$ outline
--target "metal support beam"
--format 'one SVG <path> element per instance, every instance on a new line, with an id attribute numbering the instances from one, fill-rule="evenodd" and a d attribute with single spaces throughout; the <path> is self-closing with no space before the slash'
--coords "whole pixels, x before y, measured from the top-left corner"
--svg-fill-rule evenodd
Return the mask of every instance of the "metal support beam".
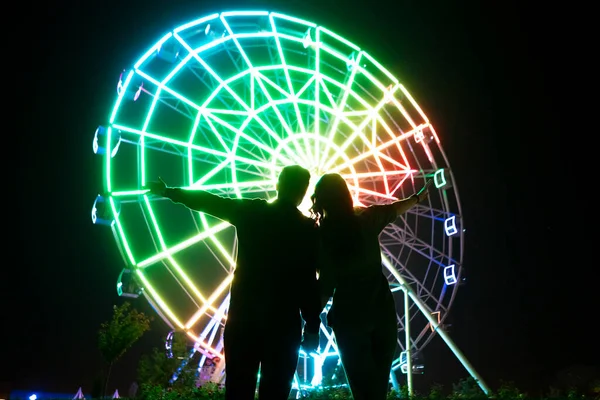
<path id="1" fill-rule="evenodd" d="M 433 316 L 431 311 L 427 305 L 418 297 L 388 259 L 386 255 L 382 253 L 382 260 L 384 265 L 396 279 L 401 286 L 401 288 L 413 301 L 424 315 L 433 328 L 435 332 L 437 332 L 467 371 L 487 396 L 492 393 L 488 385 L 484 382 L 482 378 L 476 371 L 450 337 L 441 327 Z M 411 373 L 410 369 L 408 372 Z"/>
<path id="2" fill-rule="evenodd" d="M 413 395 L 413 383 L 412 370 L 411 347 L 410 324 L 410 316 L 409 312 L 410 306 L 409 302 L 410 300 L 409 295 L 407 290 L 404 290 L 404 298 L 405 320 L 405 335 L 406 345 L 405 350 L 407 358 L 407 377 L 408 395 L 410 399 Z"/>

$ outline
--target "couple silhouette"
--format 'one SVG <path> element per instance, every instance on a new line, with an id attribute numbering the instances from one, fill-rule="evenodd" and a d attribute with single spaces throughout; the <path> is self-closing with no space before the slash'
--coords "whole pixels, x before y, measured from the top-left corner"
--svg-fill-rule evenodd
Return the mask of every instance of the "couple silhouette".
<path id="1" fill-rule="evenodd" d="M 239 199 L 225 198 L 203 191 L 169 187 L 161 180 L 146 184 L 151 193 L 226 221 L 235 226 L 238 240 L 238 253 L 234 275 L 230 290 L 230 304 L 224 332 L 224 348 L 226 375 L 225 394 L 227 400 L 254 400 L 259 369 L 260 373 L 258 392 L 260 400 L 287 400 L 290 393 L 301 346 L 307 354 L 318 350 L 322 309 L 332 296 L 333 302 L 327 316 L 327 324 L 333 329 L 345 373 L 355 400 L 377 400 L 386 398 L 391 367 L 396 347 L 397 327 L 394 299 L 382 270 L 379 235 L 386 225 L 427 197 L 428 182 L 421 191 L 407 198 L 384 205 L 356 208 L 345 180 L 339 174 L 325 174 L 319 180 L 312 195 L 311 219 L 297 210 L 307 192 L 310 179 L 309 171 L 297 165 L 283 167 L 278 179 L 276 200 L 270 203 L 262 199 Z"/>

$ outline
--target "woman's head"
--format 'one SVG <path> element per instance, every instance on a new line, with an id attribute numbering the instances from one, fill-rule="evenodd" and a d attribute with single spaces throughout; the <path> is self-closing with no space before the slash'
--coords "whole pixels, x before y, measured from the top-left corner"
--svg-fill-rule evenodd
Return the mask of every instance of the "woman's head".
<path id="1" fill-rule="evenodd" d="M 323 175 L 316 184 L 314 193 L 312 196 L 313 205 L 311 211 L 316 217 L 318 221 L 322 219 L 325 214 L 330 215 L 345 215 L 353 213 L 353 201 L 346 182 L 341 175 L 332 173 Z"/>

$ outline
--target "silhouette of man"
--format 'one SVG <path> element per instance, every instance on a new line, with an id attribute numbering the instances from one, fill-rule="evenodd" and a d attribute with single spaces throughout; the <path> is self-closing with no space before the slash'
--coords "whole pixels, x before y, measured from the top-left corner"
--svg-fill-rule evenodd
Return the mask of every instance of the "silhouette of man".
<path id="1" fill-rule="evenodd" d="M 228 222 L 236 227 L 238 242 L 238 253 L 235 272 L 230 291 L 230 304 L 224 332 L 225 377 L 226 400 L 253 400 L 256 389 L 258 372 L 260 368 L 259 399 L 264 400 L 284 400 L 288 398 L 298 361 L 298 354 L 301 343 L 306 352 L 315 351 L 318 346 L 321 308 L 316 274 L 318 245 L 314 221 L 301 213 L 297 208 L 305 196 L 310 181 L 310 173 L 301 166 L 286 166 L 278 177 L 276 201 L 270 203 L 262 199 L 234 199 L 221 197 L 204 191 L 167 187 L 163 180 L 146 185 L 153 194 L 163 196 L 194 210 L 206 213 Z M 304 319 L 304 338 L 302 341 L 302 319 Z"/>

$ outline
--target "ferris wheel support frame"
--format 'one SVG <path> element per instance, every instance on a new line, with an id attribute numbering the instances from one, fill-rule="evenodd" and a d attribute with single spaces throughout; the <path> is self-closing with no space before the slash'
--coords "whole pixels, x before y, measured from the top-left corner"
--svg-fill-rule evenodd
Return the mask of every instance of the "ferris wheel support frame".
<path id="1" fill-rule="evenodd" d="M 405 330 L 407 358 L 407 379 L 409 394 L 412 397 L 412 366 L 410 354 L 410 330 L 409 325 L 410 321 L 409 310 L 409 300 L 411 299 L 418 308 L 423 314 L 431 325 L 432 329 L 440 335 L 440 336 L 466 370 L 486 395 L 490 395 L 492 391 L 470 363 L 462 352 L 433 316 L 429 308 L 414 292 L 403 277 L 399 274 L 387 259 L 383 253 L 382 256 L 383 262 L 385 266 L 393 275 L 397 279 L 401 289 L 405 295 Z"/>
<path id="2" fill-rule="evenodd" d="M 404 314 L 405 322 L 405 335 L 407 359 L 407 383 L 409 397 L 413 395 L 412 363 L 411 354 L 411 348 L 410 325 L 410 308 L 408 290 L 402 289 L 404 293 L 404 306 L 405 316 Z M 404 285 L 400 287 L 404 289 Z"/>
<path id="3" fill-rule="evenodd" d="M 164 61 L 173 62 L 176 58 L 181 45 L 190 53 L 190 57 L 196 56 L 198 55 L 193 48 L 189 47 L 180 34 L 180 33 L 193 26 L 198 26 L 206 23 L 206 26 L 203 25 L 204 30 L 198 30 L 198 34 L 203 35 L 202 37 L 208 41 L 212 41 L 214 44 L 205 44 L 207 50 L 215 46 L 215 43 L 222 43 L 217 41 L 220 33 L 222 39 L 223 38 L 228 35 L 230 35 L 234 44 L 236 45 L 239 50 L 240 54 L 236 59 L 231 58 L 231 60 L 235 65 L 236 71 L 241 70 L 247 66 L 247 70 L 250 71 L 251 83 L 251 87 L 253 88 L 254 83 L 256 81 L 268 99 L 270 104 L 275 102 L 268 93 L 270 92 L 263 87 L 264 80 L 268 80 L 265 74 L 263 77 L 262 67 L 253 66 L 247 57 L 238 40 L 240 38 L 244 37 L 245 33 L 238 34 L 233 32 L 232 26 L 226 20 L 226 18 L 237 16 L 261 16 L 267 18 L 270 23 L 272 35 L 264 37 L 273 37 L 276 41 L 268 44 L 267 48 L 269 51 L 269 57 L 271 57 L 271 64 L 275 64 L 277 60 L 281 60 L 281 64 L 286 72 L 287 81 L 290 93 L 302 93 L 308 86 L 308 84 L 298 91 L 292 88 L 292 86 L 289 75 L 289 70 L 292 69 L 300 74 L 313 74 L 315 79 L 316 87 L 310 90 L 315 90 L 315 98 L 313 106 L 316 108 L 316 116 L 314 117 L 316 122 L 316 131 L 317 137 L 315 137 L 317 147 L 316 154 L 317 160 L 311 160 L 312 158 L 311 151 L 308 149 L 306 154 L 297 154 L 288 148 L 287 150 L 292 152 L 291 156 L 295 155 L 297 156 L 290 159 L 297 161 L 305 156 L 306 156 L 311 163 L 315 162 L 319 169 L 327 170 L 332 166 L 334 162 L 340 158 L 339 154 L 328 160 L 329 152 L 334 150 L 335 145 L 330 142 L 326 142 L 323 160 L 318 160 L 320 153 L 318 149 L 318 142 L 323 139 L 319 135 L 319 123 L 327 123 L 327 127 L 326 131 L 336 133 L 338 125 L 343 118 L 345 122 L 350 128 L 357 130 L 350 136 L 354 137 L 364 126 L 363 125 L 357 126 L 349 119 L 346 121 L 344 118 L 349 118 L 350 117 L 341 117 L 342 110 L 349 106 L 351 110 L 355 106 L 350 107 L 347 102 L 348 97 L 351 92 L 350 87 L 351 86 L 355 76 L 359 70 L 368 75 L 366 64 L 363 65 L 360 63 L 369 61 L 374 64 L 376 70 L 382 71 L 393 81 L 388 88 L 383 89 L 387 85 L 383 84 L 379 84 L 379 89 L 382 89 L 383 93 L 384 99 L 380 101 L 375 98 L 371 93 L 359 85 L 360 88 L 368 93 L 373 101 L 378 101 L 378 104 L 389 104 L 390 102 L 395 104 L 399 102 L 394 93 L 400 90 L 403 92 L 397 96 L 403 97 L 407 96 L 410 104 L 414 102 L 410 96 L 404 89 L 387 71 L 383 71 L 382 67 L 364 51 L 359 49 L 358 47 L 348 42 L 344 39 L 321 27 L 319 28 L 314 24 L 292 17 L 288 17 L 275 13 L 261 12 L 229 12 L 208 16 L 179 27 L 164 37 L 152 48 L 135 64 L 134 68 L 127 73 L 125 71 L 121 74 L 117 91 L 119 92 L 119 97 L 111 115 L 110 122 L 110 127 L 106 128 L 102 127 L 97 130 L 94 145 L 94 151 L 100 154 L 105 154 L 101 151 L 108 152 L 104 156 L 111 158 L 115 155 L 118 148 L 121 143 L 135 145 L 139 146 L 143 149 L 152 149 L 167 153 L 178 155 L 182 157 L 187 157 L 190 164 L 190 181 L 192 176 L 191 169 L 191 161 L 197 161 L 206 162 L 210 159 L 201 157 L 197 159 L 192 154 L 191 147 L 188 146 L 188 150 L 187 154 L 181 150 L 177 151 L 166 146 L 163 140 L 159 135 L 146 132 L 152 111 L 146 116 L 146 121 L 142 129 L 129 128 L 126 126 L 115 122 L 115 119 L 120 102 L 124 98 L 135 101 L 137 100 L 141 93 L 144 93 L 154 97 L 152 108 L 156 104 L 159 99 L 159 92 L 164 89 L 165 90 L 173 95 L 165 86 L 167 82 L 172 76 L 171 74 L 166 77 L 164 81 L 154 80 L 153 77 L 140 70 L 142 64 L 151 54 L 155 54 L 156 56 Z M 398 262 L 398 260 L 394 260 L 392 255 L 389 260 L 384 257 L 384 265 L 389 269 L 391 273 L 396 279 L 398 283 L 398 289 L 403 290 L 405 305 L 404 325 L 405 333 L 405 350 L 401 356 L 400 360 L 403 360 L 403 355 L 407 356 L 405 361 L 401 361 L 403 365 L 402 366 L 404 372 L 404 367 L 408 367 L 407 381 L 410 394 L 412 394 L 413 387 L 412 364 L 411 355 L 423 348 L 434 334 L 438 332 L 443 339 L 454 354 L 459 360 L 468 372 L 476 381 L 481 388 L 486 394 L 490 393 L 489 389 L 485 383 L 466 359 L 462 353 L 443 329 L 443 325 L 440 321 L 433 318 L 431 310 L 435 308 L 427 305 L 426 300 L 421 299 L 418 294 L 423 295 L 421 286 L 414 289 L 408 285 L 419 282 L 417 278 L 411 274 L 407 275 L 403 278 L 391 261 Z M 280 42 L 281 38 L 289 39 L 297 43 L 302 43 L 305 49 L 314 47 L 316 56 L 315 63 L 316 66 L 314 70 L 301 67 L 294 69 L 291 66 L 286 64 Z M 435 139 L 436 135 L 428 121 L 416 104 L 413 104 L 426 122 L 415 126 L 415 123 L 411 123 L 412 130 L 408 131 L 402 129 L 389 114 L 388 117 L 392 119 L 391 123 L 393 124 L 397 131 L 403 132 L 403 136 L 411 134 L 415 137 L 416 144 L 424 140 L 426 144 Z M 186 117 L 197 122 L 200 114 L 194 118 L 194 107 L 190 108 L 190 102 L 181 97 L 176 96 L 172 98 L 165 96 L 161 93 L 160 102 L 173 110 Z M 415 334 L 416 339 L 411 341 L 410 322 L 410 315 L 409 310 L 411 305 L 410 301 L 411 297 L 415 303 L 415 306 L 424 314 L 432 330 L 433 334 L 430 334 L 427 326 L 421 334 Z M 301 31 L 297 31 L 302 34 L 304 28 L 307 30 L 301 40 L 299 35 L 293 37 L 287 34 L 286 29 L 291 31 L 293 28 L 286 28 L 282 23 L 281 31 L 277 31 L 274 18 L 278 18 L 278 20 L 284 20 L 288 23 L 299 24 L 303 26 Z M 306 134 L 297 134 L 296 130 L 289 128 L 293 125 L 290 124 L 287 116 L 285 118 L 281 116 L 277 108 L 273 108 L 274 111 L 282 126 L 286 127 L 290 136 L 296 138 L 292 140 L 304 138 L 307 149 L 309 145 Z M 119 239 L 119 235 L 124 235 L 123 231 L 118 233 L 113 221 L 111 226 L 119 249 L 127 265 L 134 264 L 134 268 L 137 264 L 133 261 L 133 257 L 130 253 L 128 258 L 126 252 L 130 252 L 126 244 L 122 246 Z M 202 64 L 203 68 L 209 70 L 209 74 L 221 84 L 216 90 L 214 86 L 207 85 L 210 90 L 214 90 L 213 94 L 224 88 L 232 91 L 228 85 L 231 83 L 229 79 L 224 80 L 215 72 L 212 69 L 208 68 L 204 61 L 200 59 L 198 61 Z M 335 40 L 350 47 L 351 49 L 347 49 L 342 52 L 335 50 L 337 46 L 330 47 L 321 41 L 319 32 L 324 32 L 330 35 L 332 41 Z M 336 79 L 325 79 L 326 73 L 320 71 L 320 67 L 326 67 L 336 71 L 345 76 L 345 78 L 340 82 L 344 82 L 342 87 L 329 81 L 338 82 Z M 160 311 L 162 309 L 161 301 L 155 301 L 152 294 L 141 291 L 148 300 L 165 322 L 171 326 L 172 324 L 169 318 L 166 318 L 164 314 Z M 140 269 L 132 268 L 137 270 L 138 274 L 133 274 L 132 279 L 138 282 L 141 288 L 145 287 L 146 281 L 142 273 L 142 268 L 152 264 L 148 259 L 143 262 L 139 263 L 138 262 Z M 329 94 L 332 110 L 334 111 L 325 111 L 325 109 L 321 109 L 321 104 L 319 101 L 319 93 L 324 90 Z M 344 58 L 348 52 L 350 53 L 345 61 L 346 66 L 338 68 L 335 65 L 321 59 L 320 54 L 328 54 L 334 58 L 344 61 Z M 116 219 L 119 212 L 115 201 L 110 194 L 109 203 L 104 206 L 110 206 Z M 134 190 L 132 191 L 127 191 L 128 195 L 144 195 L 143 199 L 152 213 L 150 204 L 144 193 L 139 190 Z M 395 372 L 395 368 L 392 368 L 391 373 L 391 379 L 395 389 L 399 388 Z M 106 148 L 101 150 L 98 141 L 98 136 L 104 135 L 106 142 Z M 121 128 L 127 134 L 139 135 L 139 139 L 133 140 L 128 139 L 125 135 L 121 137 Z M 258 111 L 254 105 L 254 101 L 253 99 L 251 107 L 244 105 L 242 100 L 237 100 L 248 111 Z M 145 81 L 149 81 L 152 84 L 159 88 L 154 92 L 143 85 Z M 330 92 L 334 87 L 343 89 L 343 94 L 335 95 L 332 96 Z M 142 187 L 146 181 L 145 174 L 145 170 L 141 170 L 141 176 L 138 177 L 138 181 L 141 183 Z M 194 318 L 194 322 L 189 322 L 186 324 L 184 329 L 190 337 L 195 338 L 187 329 L 192 325 L 198 320 Z M 129 85 L 134 75 L 143 78 L 144 81 Z M 421 244 L 418 246 L 414 246 L 414 243 L 405 244 L 406 246 L 415 250 L 418 254 L 421 249 Z M 446 212 L 448 207 L 445 191 L 442 195 L 443 197 L 443 211 Z M 280 150 L 278 146 L 276 150 L 273 147 L 274 154 L 272 158 L 274 160 L 278 160 Z M 419 346 L 419 341 L 424 334 L 423 332 L 427 333 L 429 337 L 424 343 Z M 303 126 L 301 115 L 297 107 L 296 108 L 296 114 L 301 126 Z M 415 161 L 417 168 L 424 173 L 424 170 L 420 164 L 418 156 Z M 110 159 L 106 164 L 105 172 L 110 177 Z M 441 296 L 437 300 L 439 307 L 445 292 L 446 287 L 445 285 Z M 317 359 L 314 359 L 315 370 L 321 370 L 322 366 L 321 364 L 317 365 Z M 432 133 L 426 137 L 422 134 L 424 129 L 429 129 Z M 353 170 L 355 183 L 357 188 L 359 187 L 357 179 L 356 171 Z M 237 138 L 239 138 L 240 133 L 238 131 L 235 144 L 232 149 L 237 149 L 238 145 Z M 263 34 L 265 20 L 262 25 L 258 24 L 260 31 L 259 33 Z M 138 156 L 144 160 L 144 150 L 138 152 Z M 361 106 L 357 106 L 357 109 L 361 109 L 362 106 L 367 107 L 369 103 L 364 101 Z M 178 42 L 176 43 L 167 43 L 168 38 L 172 38 Z M 277 76 L 274 85 L 281 86 L 278 79 L 282 76 Z M 105 190 L 109 193 L 111 192 L 110 182 Z M 313 41 L 311 34 L 311 29 L 314 29 L 315 38 Z M 437 164 L 430 158 L 432 165 L 437 170 Z M 96 224 L 96 210 L 94 207 L 93 218 Z M 292 102 L 297 101 L 298 98 L 289 97 L 286 101 L 291 99 Z M 124 198 L 118 201 L 123 203 L 131 201 Z M 451 249 L 447 256 L 453 261 Z M 456 260 L 457 266 L 462 263 L 461 258 Z M 234 108 L 229 106 L 224 99 L 225 108 Z M 215 330 L 211 335 L 211 342 L 216 334 Z M 155 242 L 154 244 L 158 252 L 160 246 Z M 402 347 L 401 339 L 398 337 L 398 344 Z M 113 144 L 112 136 L 113 136 L 118 137 Z M 195 337 L 196 343 L 198 344 L 202 341 Z M 246 76 L 237 74 L 236 79 Z M 456 292 L 452 291 L 451 299 L 453 299 Z M 425 148 L 426 153 L 431 157 L 430 152 Z M 440 148 L 442 155 L 445 160 L 445 156 L 442 149 Z M 327 88 L 326 82 L 330 83 L 330 89 Z M 383 164 L 379 163 L 379 167 L 383 170 Z M 273 174 L 275 170 L 275 163 L 272 167 Z M 399 237 L 394 239 L 402 240 L 402 234 Z M 358 188 L 356 194 L 356 199 L 358 202 Z M 215 20 L 213 26 L 207 22 L 211 22 Z M 201 79 L 203 78 L 199 76 L 194 72 L 197 78 Z M 395 193 L 399 186 L 391 191 Z M 202 307 L 200 311 L 206 311 L 206 308 Z M 399 316 L 397 321 L 401 322 L 402 318 Z M 213 128 L 213 132 L 218 135 L 217 131 Z M 300 128 L 300 131 L 304 132 L 305 128 Z M 300 151 L 302 148 L 296 148 L 296 151 Z M 263 112 L 267 113 L 266 109 L 262 110 L 261 113 Z M 112 133 L 111 137 L 111 132 L 113 129 L 117 131 Z M 448 307 L 449 307 L 453 300 L 450 300 Z M 186 144 L 177 142 L 177 145 Z M 240 195 L 238 188 L 236 194 Z M 143 209 L 144 217 L 146 217 L 145 211 Z M 426 289 L 425 294 L 430 294 Z M 279 58 L 273 58 L 277 54 Z M 254 94 L 254 88 L 250 92 Z M 378 123 L 377 121 L 373 120 L 374 124 Z M 246 127 L 246 121 L 242 126 Z M 342 152 L 349 146 L 345 146 Z M 158 303 L 161 307 L 155 307 Z M 158 225 L 155 230 L 159 231 Z M 317 79 L 317 75 L 319 77 L 320 83 Z M 205 105 L 208 104 L 208 100 L 206 100 Z M 453 176 L 451 175 L 451 180 L 454 180 Z M 123 191 L 120 195 L 124 197 Z M 223 44 L 227 39 L 223 39 Z M 359 116 L 362 114 L 357 114 L 354 116 Z M 460 212 L 460 204 L 458 204 L 459 210 Z M 111 221 L 105 220 L 103 223 Z M 462 241 L 461 243 L 461 253 L 462 251 Z M 309 124 L 307 118 L 307 127 Z M 401 139 L 398 135 L 398 141 Z M 416 157 L 413 150 L 413 156 Z M 276 42 L 276 46 L 272 45 Z M 332 116 L 332 120 L 328 118 Z M 158 143 L 162 143 L 162 145 L 158 145 Z M 191 184 L 195 184 L 192 180 Z M 226 193 L 230 195 L 234 193 Z M 458 275 L 460 275 L 460 271 L 459 269 Z M 451 273 L 454 277 L 454 272 Z M 283 92 L 287 91 L 285 88 Z M 282 92 L 285 96 L 287 94 Z M 431 215 L 433 218 L 433 211 Z M 231 54 L 228 55 L 232 58 Z M 242 66 L 238 65 L 239 62 Z M 294 28 L 298 28 L 295 25 Z M 383 100 L 387 100 L 384 103 Z M 285 140 L 284 143 L 288 143 Z M 120 224 L 118 227 L 120 230 Z M 450 236 L 447 231 L 447 235 Z M 317 384 L 313 384 L 314 387 Z M 381 123 L 385 125 L 382 121 Z"/>

